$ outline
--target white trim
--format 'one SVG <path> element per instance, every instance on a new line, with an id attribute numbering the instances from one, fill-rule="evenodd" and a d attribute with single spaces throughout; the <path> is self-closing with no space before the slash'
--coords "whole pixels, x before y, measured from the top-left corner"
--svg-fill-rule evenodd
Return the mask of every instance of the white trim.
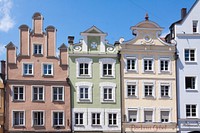
<path id="1" fill-rule="evenodd" d="M 149 80 L 150 81 L 147 80 L 145 81 L 143 81 L 142 84 L 143 88 L 143 92 L 142 96 L 143 98 L 147 98 L 149 97 L 145 97 L 145 85 L 152 85 L 153 86 L 152 90 L 153 88 L 152 93 L 153 98 L 156 98 L 156 86 L 155 81 Z"/>
<path id="2" fill-rule="evenodd" d="M 31 97 L 31 101 L 36 102 L 41 101 L 45 101 L 45 86 L 43 85 L 31 85 L 31 93 L 32 93 Z M 33 87 L 42 87 L 43 89 L 43 99 L 41 100 L 37 100 L 39 99 L 35 100 L 32 98 L 34 98 L 34 94 Z"/>
<path id="3" fill-rule="evenodd" d="M 186 64 L 189 63 L 187 64 L 193 63 L 197 63 L 197 48 L 185 48 L 187 47 L 183 48 L 183 59 Z M 186 61 L 185 58 L 185 50 L 190 50 L 188 51 L 193 50 L 195 51 L 194 55 L 195 54 L 194 58 L 196 59 L 193 61 L 190 60 L 190 51 L 189 54 L 189 61 Z"/>
<path id="4" fill-rule="evenodd" d="M 127 122 L 132 123 L 140 122 L 139 119 L 140 115 L 139 114 L 139 108 L 138 107 L 134 108 L 129 107 L 129 108 L 126 109 L 126 116 Z M 129 111 L 137 111 L 136 122 L 130 122 L 129 119 Z"/>
<path id="5" fill-rule="evenodd" d="M 125 98 L 133 98 L 135 97 L 128 97 L 128 90 L 127 86 L 130 85 L 135 85 L 136 89 L 135 87 L 136 91 L 135 89 L 135 95 L 136 97 L 135 98 L 138 98 L 139 96 L 138 84 L 138 80 L 125 80 L 125 86 L 123 87 L 127 88 L 123 91 L 125 91 Z"/>
<path id="6" fill-rule="evenodd" d="M 40 42 L 36 43 L 38 42 L 34 42 L 33 44 L 32 55 L 44 55 L 44 50 L 43 52 L 44 47 L 43 49 L 44 45 Z M 41 45 L 41 53 L 33 53 L 35 52 L 34 49 L 35 51 L 34 47 L 36 44 L 37 46 Z"/>
<path id="7" fill-rule="evenodd" d="M 24 76 L 28 76 L 31 75 L 29 76 L 34 75 L 34 62 L 22 62 L 22 75 Z M 24 71 L 24 66 L 25 64 L 30 65 L 32 65 L 32 73 L 30 74 L 25 74 Z"/>
<path id="8" fill-rule="evenodd" d="M 92 124 L 92 114 L 95 113 L 100 113 L 100 124 L 97 125 L 99 126 L 105 125 L 104 124 L 104 109 L 100 108 L 89 108 L 88 111 L 88 125 L 95 126 L 97 126 Z"/>
<path id="9" fill-rule="evenodd" d="M 102 100 L 99 100 L 103 103 L 115 103 L 116 101 L 116 86 L 117 88 L 116 83 L 108 82 L 101 82 L 100 84 L 99 82 L 100 92 L 100 99 Z M 110 100 L 104 100 L 104 97 L 103 99 L 104 95 L 103 92 L 104 94 L 104 88 L 106 87 L 113 89 L 112 90 L 112 99 Z"/>
<path id="10" fill-rule="evenodd" d="M 52 127 L 58 126 L 62 126 L 65 127 L 65 114 L 64 110 L 52 110 L 51 113 L 51 118 L 52 122 L 51 123 Z M 53 113 L 61 113 L 62 111 L 63 115 L 63 125 L 54 125 L 53 122 L 54 118 L 53 117 Z"/>
<path id="11" fill-rule="evenodd" d="M 31 110 L 31 127 L 33 127 L 37 126 L 38 127 L 45 126 L 45 111 L 43 110 Z M 34 125 L 34 120 L 33 113 L 35 112 L 43 112 L 43 125 Z"/>
<path id="12" fill-rule="evenodd" d="M 93 60 L 90 58 L 77 58 L 75 59 L 76 65 L 76 77 L 80 77 L 87 78 L 87 77 L 91 78 L 92 76 L 92 66 Z M 88 65 L 88 75 L 80 75 L 80 63 L 87 63 Z"/>
<path id="13" fill-rule="evenodd" d="M 59 86 L 53 85 L 51 87 L 51 101 L 54 102 L 64 102 L 65 100 L 65 91 L 64 86 L 61 86 L 57 85 Z M 55 101 L 53 96 L 54 94 L 54 93 L 53 89 L 54 87 L 58 88 L 62 88 L 62 100 L 56 99 Z M 57 95 L 58 95 L 58 94 L 57 93 Z"/>
<path id="14" fill-rule="evenodd" d="M 42 64 L 41 68 L 42 66 L 41 72 L 42 70 L 41 74 L 43 74 L 40 76 L 53 76 L 54 74 L 54 65 L 51 61 L 51 63 L 47 62 L 43 62 L 40 64 Z M 52 73 L 50 74 L 44 74 L 44 65 L 51 65 L 52 71 L 51 69 Z"/>
<path id="15" fill-rule="evenodd" d="M 124 55 L 124 61 L 125 65 L 124 72 L 136 72 L 137 74 L 138 70 L 138 56 L 136 55 Z M 127 60 L 130 59 L 135 60 L 135 68 L 133 71 L 132 69 L 130 70 L 127 69 Z"/>
<path id="16" fill-rule="evenodd" d="M 11 100 L 16 102 L 20 101 L 18 102 L 22 101 L 25 101 L 25 97 L 26 91 L 25 93 L 26 88 L 25 90 L 25 85 L 11 85 L 12 91 L 12 99 Z M 23 87 L 23 99 L 21 100 L 14 100 L 14 92 L 13 88 L 16 87 Z"/>
<path id="17" fill-rule="evenodd" d="M 115 69 L 116 65 L 115 67 L 116 63 L 116 59 L 110 58 L 101 58 L 100 60 L 99 58 L 100 68 L 100 78 L 115 78 Z M 112 66 L 112 75 L 107 76 L 103 76 L 103 64 L 111 64 Z"/>
<path id="18" fill-rule="evenodd" d="M 186 92 L 194 91 L 198 91 L 198 85 L 197 80 L 198 82 L 198 77 L 193 75 L 187 75 L 184 77 L 184 81 L 185 85 L 184 83 L 184 88 Z M 190 88 L 186 88 L 186 77 L 190 77 L 195 78 L 195 88 L 194 89 Z"/>
<path id="19" fill-rule="evenodd" d="M 159 112 L 159 122 L 164 123 L 170 123 L 172 119 L 172 108 L 158 108 Z M 162 122 L 161 119 L 161 111 L 169 111 L 169 118 L 168 122 Z"/>
<path id="20" fill-rule="evenodd" d="M 25 120 L 26 116 L 25 110 L 12 110 L 12 115 L 11 113 L 12 117 L 12 127 L 16 127 L 14 126 L 18 127 L 25 126 L 26 125 L 25 121 L 26 122 Z M 24 114 L 23 121 L 23 125 L 14 125 L 14 112 L 23 112 Z"/>
<path id="21" fill-rule="evenodd" d="M 170 82 L 166 81 L 160 81 L 158 82 L 159 86 L 159 96 L 158 94 L 159 98 L 164 99 L 168 97 L 162 97 L 161 94 L 161 85 L 164 85 L 169 86 L 169 90 L 168 94 L 169 92 L 168 96 L 169 94 L 169 99 L 172 99 L 172 82 L 168 81 Z"/>
<path id="22" fill-rule="evenodd" d="M 184 106 L 184 110 L 185 114 L 184 115 L 186 119 L 195 118 L 199 118 L 198 108 L 198 104 L 196 103 L 185 103 Z M 196 116 L 194 117 L 189 116 L 188 118 L 186 115 L 186 105 L 196 105 Z"/>
<path id="23" fill-rule="evenodd" d="M 156 114 L 155 110 L 156 112 L 155 107 L 144 107 L 143 110 L 143 122 L 145 122 L 145 116 L 144 118 L 145 112 L 146 111 L 152 111 L 152 123 L 155 122 L 155 115 L 156 117 L 155 112 Z"/>
<path id="24" fill-rule="evenodd" d="M 166 73 L 170 73 L 171 75 L 172 71 L 172 63 L 170 62 L 172 62 L 170 58 L 171 57 L 159 57 L 158 66 L 159 70 L 158 68 L 158 72 L 161 74 Z M 161 71 L 161 61 L 168 61 L 168 70 Z"/>
<path id="25" fill-rule="evenodd" d="M 142 62 L 142 73 L 155 73 L 155 61 L 154 57 L 143 57 Z M 146 70 L 146 72 L 144 67 L 145 67 L 144 61 L 146 60 L 151 60 L 152 62 L 152 67 L 151 65 L 152 69 L 153 70 Z"/>

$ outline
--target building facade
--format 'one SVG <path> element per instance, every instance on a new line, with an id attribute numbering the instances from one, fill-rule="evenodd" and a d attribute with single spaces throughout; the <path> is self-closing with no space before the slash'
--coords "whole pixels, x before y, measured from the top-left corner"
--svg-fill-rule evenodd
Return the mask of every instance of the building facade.
<path id="1" fill-rule="evenodd" d="M 5 88 L 5 84 L 4 86 L 5 82 L 5 61 L 2 60 L 1 62 L 1 66 L 0 81 L 0 133 L 4 133 L 4 124 L 5 120 L 4 122 L 5 114 L 4 116 L 5 111 L 4 100 Z"/>
<path id="2" fill-rule="evenodd" d="M 43 16 L 39 13 L 35 13 L 32 18 L 33 25 L 33 29 L 31 29 L 26 25 L 22 25 L 19 27 L 20 39 L 20 45 L 19 54 L 17 54 L 17 49 L 15 45 L 11 42 L 6 46 L 7 52 L 7 73 L 6 96 L 6 120 L 5 131 L 8 132 L 71 132 L 71 117 L 70 113 L 71 108 L 70 103 L 70 87 L 67 82 L 68 72 L 67 51 L 67 47 L 63 44 L 59 49 L 60 55 L 59 59 L 56 55 L 56 29 L 52 26 L 48 26 L 43 32 Z"/>
<path id="3" fill-rule="evenodd" d="M 76 132 L 96 132 L 94 133 L 103 132 L 121 132 L 121 114 L 120 105 L 121 101 L 120 96 L 120 64 L 118 58 L 118 45 L 110 45 L 104 38 L 108 35 L 103 32 L 94 26 L 85 31 L 80 33 L 83 38 L 79 43 L 75 44 L 73 42 L 74 37 L 68 37 L 69 41 L 69 65 L 70 75 L 69 77 L 71 85 L 72 107 L 72 129 Z"/>
<path id="4" fill-rule="evenodd" d="M 188 13 L 187 14 L 187 10 L 183 8 L 182 11 L 181 20 L 176 22 L 172 24 L 170 28 L 171 32 L 170 37 L 171 39 L 175 39 L 177 43 L 177 53 L 179 57 L 177 61 L 177 84 L 178 96 L 177 94 L 178 102 L 178 112 L 179 128 L 179 132 L 184 133 L 188 133 L 195 131 L 200 131 L 200 96 L 200 91 L 199 87 L 200 85 L 200 81 L 199 76 L 200 78 L 199 68 L 200 66 L 198 62 L 200 62 L 200 44 L 199 46 L 200 40 L 200 15 L 199 17 L 200 1 L 198 0 L 197 0 L 192 7 Z"/>
<path id="5" fill-rule="evenodd" d="M 144 21 L 141 22 L 136 25 L 131 27 L 132 32 L 135 37 L 129 41 L 125 41 L 120 44 L 121 48 L 120 52 L 121 56 L 122 97 L 122 129 L 124 133 L 142 133 L 149 132 L 153 133 L 158 132 L 160 133 L 165 132 L 175 133 L 177 128 L 176 86 L 175 58 L 175 45 L 167 43 L 160 38 L 160 36 L 162 29 L 159 25 L 154 22 L 150 21 L 147 14 Z"/>

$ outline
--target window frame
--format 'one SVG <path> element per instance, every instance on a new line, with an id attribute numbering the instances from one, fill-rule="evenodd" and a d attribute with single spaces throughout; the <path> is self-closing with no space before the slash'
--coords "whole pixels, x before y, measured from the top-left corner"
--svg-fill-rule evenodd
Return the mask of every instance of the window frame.
<path id="1" fill-rule="evenodd" d="M 41 110 L 32 110 L 32 127 L 38 127 L 46 125 L 45 124 L 45 111 Z M 35 113 L 43 113 L 43 117 L 42 120 L 43 124 L 39 125 L 38 124 L 34 124 L 34 119 L 35 121 L 34 114 Z M 36 119 L 37 119 L 37 118 L 36 117 Z"/>
<path id="2" fill-rule="evenodd" d="M 161 81 L 163 82 L 159 82 L 159 98 L 164 99 L 171 99 L 172 97 L 172 85 L 171 84 L 173 83 L 169 82 Z M 168 86 L 168 96 L 162 96 L 162 86 Z"/>
<path id="3" fill-rule="evenodd" d="M 65 127 L 65 115 L 64 111 L 59 110 L 55 110 L 53 111 L 52 112 L 52 127 L 57 127 L 58 126 Z M 62 113 L 63 117 L 62 118 L 62 124 L 59 123 L 59 114 L 58 116 L 58 120 L 56 121 L 60 124 L 55 125 L 54 122 L 54 113 Z"/>
<path id="4" fill-rule="evenodd" d="M 184 58 L 183 58 L 186 64 L 187 63 L 196 63 L 197 59 L 196 52 L 197 51 L 196 48 L 184 48 Z M 194 50 L 194 60 L 191 60 L 192 56 L 191 58 L 191 51 Z M 186 50 L 190 51 L 188 53 L 188 60 L 186 60 Z"/>
<path id="5" fill-rule="evenodd" d="M 42 55 L 43 53 L 43 45 L 41 44 L 33 44 L 33 55 Z M 41 46 L 41 53 L 39 52 L 40 50 L 39 51 L 39 46 Z M 37 48 L 35 49 L 35 45 Z M 35 50 L 37 51 L 35 54 Z"/>
<path id="6" fill-rule="evenodd" d="M 93 60 L 90 58 L 77 58 L 75 59 L 76 65 L 76 77 L 79 78 L 92 78 L 92 66 Z M 88 74 L 80 74 L 80 64 L 88 64 Z"/>
<path id="7" fill-rule="evenodd" d="M 160 57 L 159 60 L 159 72 L 162 73 L 171 73 L 171 62 L 170 57 Z M 168 66 L 168 70 L 160 70 L 162 69 L 162 67 L 161 65 L 163 64 L 161 62 L 163 61 L 167 61 L 168 63 L 167 68 Z M 165 69 L 165 62 L 164 64 L 164 69 Z"/>
<path id="8" fill-rule="evenodd" d="M 43 76 L 53 76 L 54 74 L 54 67 L 53 63 L 42 63 L 42 72 Z M 49 72 L 49 66 L 51 66 L 51 70 L 50 68 L 51 72 L 51 74 L 49 74 L 48 70 Z M 45 72 L 45 65 L 47 65 L 47 71 L 46 69 L 47 73 L 45 73 Z"/>
<path id="9" fill-rule="evenodd" d="M 197 104 L 185 104 L 185 114 L 186 118 L 198 118 L 198 105 Z M 195 106 L 196 107 L 195 110 L 196 110 L 195 115 L 197 116 L 191 116 L 192 114 L 193 113 L 191 107 L 190 108 L 190 113 L 189 111 L 190 115 L 190 116 L 187 116 L 187 105 L 189 106 Z"/>
<path id="10" fill-rule="evenodd" d="M 134 123 L 139 122 L 139 112 L 138 108 L 128 108 L 127 113 L 127 121 L 130 123 Z M 131 112 L 132 111 L 136 112 L 136 121 L 130 121 L 130 113 L 128 112 Z"/>
<path id="11" fill-rule="evenodd" d="M 44 86 L 36 85 L 34 85 L 30 88 L 32 88 L 32 99 L 31 97 L 32 101 L 36 102 L 43 101 L 44 101 L 45 91 Z M 35 95 L 34 91 L 34 87 L 36 87 L 37 88 L 37 99 L 34 99 L 34 93 Z M 39 99 L 40 92 L 38 90 L 40 88 L 42 88 L 43 92 L 42 95 L 42 99 Z"/>
<path id="12" fill-rule="evenodd" d="M 65 91 L 64 86 L 51 86 L 52 90 L 52 102 L 64 102 L 65 98 Z M 60 89 L 61 87 L 62 91 L 62 99 L 59 99 L 59 95 L 61 94 L 55 94 L 57 95 L 57 99 L 54 99 L 54 89 L 56 89 L 56 92 L 59 93 L 58 87 Z"/>
<path id="13" fill-rule="evenodd" d="M 115 67 L 116 63 L 116 59 L 110 58 L 101 58 L 100 60 L 99 58 L 100 68 L 100 78 L 115 78 L 115 69 L 116 65 Z M 103 73 L 104 69 L 103 66 L 105 65 L 103 64 L 107 64 L 111 65 L 111 75 L 104 75 L 104 71 Z"/>
<path id="14" fill-rule="evenodd" d="M 154 58 L 152 57 L 147 57 L 149 58 L 144 57 L 143 60 L 143 68 L 142 66 L 143 70 L 143 73 L 154 73 L 154 68 L 155 66 L 154 65 L 155 61 L 154 63 Z M 145 61 L 152 61 L 151 66 L 152 69 L 150 71 L 149 66 L 150 68 L 149 63 L 147 64 L 148 68 L 148 70 L 145 70 Z"/>
<path id="15" fill-rule="evenodd" d="M 161 123 L 165 123 L 170 123 L 170 111 L 166 110 L 161 110 L 160 113 L 160 119 Z M 168 112 L 168 121 L 167 122 L 165 121 L 163 122 L 162 119 L 162 112 Z"/>
<path id="16" fill-rule="evenodd" d="M 185 79 L 185 84 L 184 84 L 186 92 L 187 91 L 197 91 L 198 89 L 198 87 L 197 84 L 198 86 L 197 81 L 198 81 L 196 76 L 185 76 L 184 81 Z M 191 87 L 191 88 L 187 88 L 187 79 L 185 78 L 190 78 L 190 79 L 191 80 L 191 78 L 194 79 L 194 81 L 190 81 L 192 83 L 188 86 L 191 86 Z M 192 82 L 196 82 L 194 84 L 194 88 L 192 88 L 192 87 L 193 86 Z"/>
<path id="17" fill-rule="evenodd" d="M 144 123 L 153 123 L 154 121 L 154 110 L 152 109 L 145 109 L 143 113 L 144 117 L 143 121 L 144 119 Z M 152 121 L 150 122 L 146 122 L 145 117 L 145 112 L 152 112 Z"/>
<path id="18" fill-rule="evenodd" d="M 115 97 L 116 93 L 116 84 L 111 82 L 103 82 L 99 84 L 101 93 L 101 97 L 100 95 L 101 101 L 103 103 L 115 103 L 116 99 Z M 104 99 L 104 89 L 107 88 L 112 89 L 112 99 Z M 108 96 L 109 98 L 109 95 Z"/>
<path id="19" fill-rule="evenodd" d="M 74 122 L 75 126 L 83 126 L 84 124 L 84 112 L 74 112 Z M 76 119 L 78 119 L 78 124 L 76 124 Z M 78 114 L 78 118 L 76 118 L 76 114 Z M 82 114 L 82 119 L 80 116 L 80 114 Z M 82 120 L 82 124 L 80 120 L 81 118 Z"/>
<path id="20" fill-rule="evenodd" d="M 199 21 L 197 20 L 193 20 L 192 23 L 192 32 L 195 33 L 199 33 L 198 28 L 199 23 L 198 25 Z"/>
<path id="21" fill-rule="evenodd" d="M 34 75 L 34 64 L 32 63 L 22 63 L 23 67 L 21 68 L 23 68 L 22 72 L 24 76 Z M 31 64 L 31 69 L 32 73 L 27 72 L 29 73 L 25 73 L 25 65 L 28 65 L 28 67 L 27 71 L 29 71 L 29 67 Z"/>
<path id="22" fill-rule="evenodd" d="M 125 88 L 125 94 L 126 98 L 130 98 L 130 99 L 134 98 L 138 98 L 138 81 L 134 80 L 125 80 L 126 85 L 125 83 L 126 90 Z M 129 96 L 128 93 L 128 85 L 132 85 L 135 86 L 135 95 L 133 96 Z"/>
<path id="23" fill-rule="evenodd" d="M 25 93 L 25 86 L 24 85 L 12 85 L 12 101 L 14 101 L 14 102 L 22 102 L 25 101 L 25 95 L 26 93 Z M 17 87 L 19 89 L 19 87 L 22 87 L 23 88 L 23 99 L 21 99 L 19 98 L 19 94 L 18 94 L 18 99 L 15 99 L 15 96 L 14 95 L 15 95 L 15 92 L 14 92 L 14 87 Z M 18 90 L 19 91 L 19 90 Z M 19 92 L 18 92 L 19 93 Z"/>
<path id="24" fill-rule="evenodd" d="M 12 110 L 12 126 L 15 127 L 24 127 L 25 125 L 25 111 L 23 110 Z M 23 113 L 23 124 L 16 125 L 15 122 L 15 114 L 13 113 Z M 18 120 L 19 122 L 20 124 L 20 119 Z"/>
<path id="25" fill-rule="evenodd" d="M 101 113 L 99 112 L 92 112 L 91 115 L 91 125 L 94 126 L 100 126 L 101 124 Z M 94 119 L 95 123 L 93 123 L 93 119 Z M 94 118 L 93 117 L 93 115 L 95 115 Z M 99 114 L 99 118 L 98 117 Z M 98 122 L 99 119 L 99 123 Z"/>
<path id="26" fill-rule="evenodd" d="M 113 112 L 108 112 L 107 116 L 108 114 L 108 126 L 110 127 L 114 127 L 118 126 L 118 114 Z M 111 120 L 112 121 L 110 125 L 110 119 L 109 115 L 112 115 L 111 119 Z M 116 115 L 115 121 L 117 122 L 115 124 L 114 122 L 114 116 L 113 115 Z"/>

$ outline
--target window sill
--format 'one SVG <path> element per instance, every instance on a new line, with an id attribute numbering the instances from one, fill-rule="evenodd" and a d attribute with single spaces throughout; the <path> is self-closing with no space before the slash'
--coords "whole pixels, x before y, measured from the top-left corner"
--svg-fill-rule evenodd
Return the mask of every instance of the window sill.
<path id="1" fill-rule="evenodd" d="M 108 125 L 108 127 L 118 127 L 118 125 Z"/>
<path id="2" fill-rule="evenodd" d="M 51 102 L 58 103 L 64 103 L 64 100 L 54 100 Z"/>
<path id="3" fill-rule="evenodd" d="M 101 79 L 114 79 L 116 77 L 112 76 L 102 76 Z"/>
<path id="4" fill-rule="evenodd" d="M 46 125 L 34 125 L 31 127 L 44 127 Z"/>
<path id="5" fill-rule="evenodd" d="M 196 89 L 185 89 L 187 93 L 188 92 L 198 92 L 198 90 Z"/>
<path id="6" fill-rule="evenodd" d="M 138 71 L 136 70 L 127 70 L 126 68 L 126 73 L 138 73 Z"/>
<path id="7" fill-rule="evenodd" d="M 43 74 L 43 77 L 46 78 L 53 77 L 53 75 L 47 75 Z"/>
<path id="8" fill-rule="evenodd" d="M 152 96 L 146 96 L 142 99 L 153 100 L 157 99 L 156 98 Z"/>
<path id="9" fill-rule="evenodd" d="M 43 57 L 43 54 L 38 54 L 34 53 L 33 56 L 39 57 Z"/>
<path id="10" fill-rule="evenodd" d="M 13 100 L 13 102 L 25 102 L 25 100 Z"/>
<path id="11" fill-rule="evenodd" d="M 77 78 L 84 79 L 91 79 L 93 77 L 89 75 L 80 75 L 82 76 L 77 76 Z"/>
<path id="12" fill-rule="evenodd" d="M 32 74 L 23 74 L 23 77 L 34 77 L 34 75 Z"/>
<path id="13" fill-rule="evenodd" d="M 106 104 L 109 103 L 107 104 L 112 103 L 117 103 L 113 100 L 105 100 L 100 103 L 104 103 Z"/>
<path id="14" fill-rule="evenodd" d="M 76 124 L 73 126 L 78 127 L 84 127 L 84 125 L 82 124 Z"/>
<path id="15" fill-rule="evenodd" d="M 25 128 L 25 125 L 13 125 L 14 128 Z"/>
<path id="16" fill-rule="evenodd" d="M 155 72 L 153 71 L 143 71 L 143 74 L 155 74 Z"/>
<path id="17" fill-rule="evenodd" d="M 158 74 L 162 75 L 161 74 L 169 75 L 170 74 L 171 76 L 171 72 L 169 71 L 160 71 Z"/>
<path id="18" fill-rule="evenodd" d="M 127 96 L 126 100 L 127 99 L 140 99 L 136 96 Z"/>
<path id="19" fill-rule="evenodd" d="M 79 99 L 78 103 L 92 103 L 92 101 L 88 99 Z"/>
<path id="20" fill-rule="evenodd" d="M 42 100 L 32 100 L 32 102 L 37 102 L 44 103 L 46 101 Z"/>
<path id="21" fill-rule="evenodd" d="M 185 64 L 197 64 L 197 62 L 195 61 L 185 61 Z"/>
<path id="22" fill-rule="evenodd" d="M 99 124 L 93 124 L 90 126 L 95 127 L 103 127 Z"/>
<path id="23" fill-rule="evenodd" d="M 164 100 L 168 100 L 172 98 L 168 96 L 163 96 L 162 98 L 162 96 L 158 99 Z"/>

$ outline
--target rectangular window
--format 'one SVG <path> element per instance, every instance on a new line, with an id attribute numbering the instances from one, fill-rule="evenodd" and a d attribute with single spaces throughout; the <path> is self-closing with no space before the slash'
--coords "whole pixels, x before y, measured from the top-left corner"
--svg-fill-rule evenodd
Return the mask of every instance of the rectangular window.
<path id="1" fill-rule="evenodd" d="M 34 54 L 42 54 L 42 45 L 40 44 L 34 44 Z"/>
<path id="2" fill-rule="evenodd" d="M 144 122 L 152 122 L 153 115 L 153 111 L 144 111 Z"/>
<path id="3" fill-rule="evenodd" d="M 80 75 L 79 73 L 80 77 L 82 75 L 88 75 L 89 73 L 89 64 L 87 63 L 80 63 L 79 66 L 80 71 L 79 69 Z"/>
<path id="4" fill-rule="evenodd" d="M 26 75 L 33 75 L 33 64 L 29 64 L 25 63 L 23 65 L 23 74 Z"/>
<path id="5" fill-rule="evenodd" d="M 75 125 L 83 125 L 83 113 L 75 113 Z"/>
<path id="6" fill-rule="evenodd" d="M 115 113 L 112 113 L 108 114 L 108 122 L 109 126 L 116 126 L 117 124 L 117 114 Z"/>
<path id="7" fill-rule="evenodd" d="M 81 87 L 80 90 L 80 100 L 89 100 L 89 88 L 85 87 Z"/>
<path id="8" fill-rule="evenodd" d="M 165 123 L 168 122 L 169 122 L 169 111 L 161 111 L 161 122 Z"/>
<path id="9" fill-rule="evenodd" d="M 33 89 L 33 101 L 43 101 L 44 99 L 44 91 L 43 87 L 39 86 L 34 86 Z"/>
<path id="10" fill-rule="evenodd" d="M 92 113 L 92 125 L 100 125 L 100 113 Z"/>
<path id="11" fill-rule="evenodd" d="M 193 21 L 193 33 L 197 33 L 198 31 L 198 21 Z"/>
<path id="12" fill-rule="evenodd" d="M 169 95 L 169 85 L 161 85 L 161 97 L 167 97 L 168 99 Z"/>
<path id="13" fill-rule="evenodd" d="M 196 61 L 195 60 L 195 50 L 193 49 L 185 49 L 185 61 L 192 62 Z"/>
<path id="14" fill-rule="evenodd" d="M 64 88 L 62 87 L 53 87 L 53 101 L 64 101 Z"/>
<path id="15" fill-rule="evenodd" d="M 185 85 L 186 89 L 185 87 L 186 90 L 195 89 L 196 87 L 195 88 L 196 83 L 194 82 L 196 82 L 196 78 L 194 77 L 185 77 Z"/>
<path id="16" fill-rule="evenodd" d="M 103 100 L 106 101 L 113 100 L 113 89 L 111 88 L 104 88 L 103 90 L 104 94 L 103 92 L 104 96 L 103 94 Z"/>
<path id="17" fill-rule="evenodd" d="M 136 97 L 136 85 L 127 85 L 127 96 L 130 97 Z"/>
<path id="18" fill-rule="evenodd" d="M 24 111 L 13 111 L 13 126 L 24 126 L 25 122 L 24 124 L 24 118 L 25 120 L 24 116 L 25 118 Z"/>
<path id="19" fill-rule="evenodd" d="M 144 71 L 153 71 L 153 60 L 151 59 L 144 59 Z"/>
<path id="20" fill-rule="evenodd" d="M 53 112 L 53 126 L 64 126 L 64 113 L 62 112 Z"/>
<path id="21" fill-rule="evenodd" d="M 43 64 L 43 74 L 46 75 L 53 75 L 53 65 L 51 64 Z"/>
<path id="22" fill-rule="evenodd" d="M 129 110 L 128 112 L 129 122 L 136 122 L 137 120 L 137 111 Z"/>
<path id="23" fill-rule="evenodd" d="M 197 117 L 197 105 L 186 105 L 186 117 Z"/>
<path id="24" fill-rule="evenodd" d="M 160 63 L 160 68 L 161 72 L 169 71 L 169 60 L 161 60 Z"/>
<path id="25" fill-rule="evenodd" d="M 44 124 L 44 113 L 42 112 L 33 112 L 33 125 L 36 126 L 43 126 Z"/>
<path id="26" fill-rule="evenodd" d="M 13 100 L 16 101 L 23 101 L 24 99 L 24 87 L 22 86 L 14 86 L 13 89 L 14 97 L 13 95 Z"/>
<path id="27" fill-rule="evenodd" d="M 103 76 L 112 76 L 112 64 L 103 64 Z"/>
<path id="28" fill-rule="evenodd" d="M 145 97 L 153 97 L 153 85 L 146 85 L 144 86 L 145 92 Z"/>
<path id="29" fill-rule="evenodd" d="M 134 59 L 127 59 L 127 70 L 132 71 L 132 70 L 136 70 L 136 60 Z"/>

